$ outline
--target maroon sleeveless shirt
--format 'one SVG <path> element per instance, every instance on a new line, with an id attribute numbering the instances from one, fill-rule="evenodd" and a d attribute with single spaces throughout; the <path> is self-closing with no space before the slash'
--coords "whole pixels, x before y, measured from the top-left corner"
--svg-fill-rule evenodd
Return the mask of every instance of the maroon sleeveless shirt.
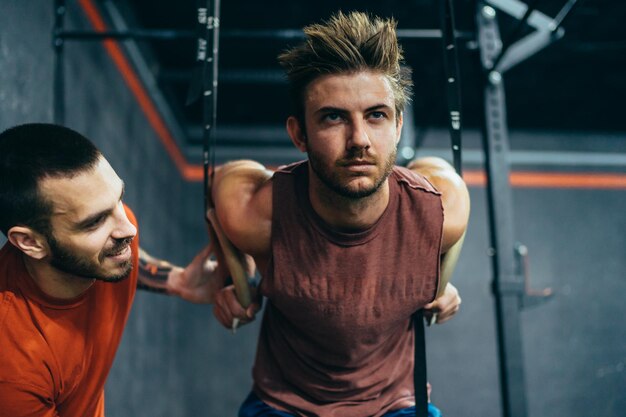
<path id="1" fill-rule="evenodd" d="M 301 162 L 277 171 L 273 178 L 273 212 L 270 263 L 262 273 L 261 292 L 267 299 L 253 373 L 255 393 L 266 403 L 276 408 L 301 416 L 346 417 L 379 416 L 397 407 L 400 401 L 413 398 L 413 361 L 414 335 L 410 320 L 412 313 L 434 299 L 438 283 L 443 220 L 443 210 L 440 195 L 427 181 L 407 169 L 396 167 L 389 177 L 390 196 L 388 206 L 375 225 L 359 233 L 342 233 L 332 230 L 314 211 L 309 203 L 307 163 Z"/>

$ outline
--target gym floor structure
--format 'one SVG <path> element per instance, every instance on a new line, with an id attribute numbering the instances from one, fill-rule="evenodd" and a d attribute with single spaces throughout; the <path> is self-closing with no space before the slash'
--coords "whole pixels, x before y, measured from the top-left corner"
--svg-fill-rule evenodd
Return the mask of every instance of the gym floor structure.
<path id="1" fill-rule="evenodd" d="M 464 301 L 460 312 L 451 322 L 426 329 L 429 380 L 433 386 L 432 399 L 447 416 L 623 417 L 626 406 L 626 125 L 623 114 L 626 91 L 626 5 L 615 1 L 549 0 L 455 0 L 454 6 L 456 46 L 461 87 L 463 176 L 470 187 L 472 210 L 466 241 L 453 280 Z M 198 63 L 197 1 L 131 0 L 0 0 L 0 130 L 25 122 L 62 122 L 94 140 L 126 184 L 125 202 L 137 213 L 146 251 L 185 265 L 208 240 L 203 213 L 203 127 L 215 107 L 218 122 L 210 134 L 217 163 L 238 158 L 253 158 L 273 167 L 300 158 L 284 132 L 287 92 L 275 58 L 278 52 L 301 38 L 298 27 L 328 17 L 333 11 L 358 9 L 398 18 L 399 34 L 416 83 L 414 103 L 407 114 L 399 155 L 400 164 L 416 155 L 438 155 L 452 161 L 448 105 L 451 63 L 444 64 L 439 1 L 223 1 L 219 13 L 219 41 L 215 43 L 218 87 L 217 102 L 200 99 L 186 106 L 194 81 L 202 83 L 203 62 Z M 260 319 L 232 334 L 217 324 L 209 307 L 139 291 L 106 388 L 107 416 L 232 417 L 251 388 L 251 369 Z"/>

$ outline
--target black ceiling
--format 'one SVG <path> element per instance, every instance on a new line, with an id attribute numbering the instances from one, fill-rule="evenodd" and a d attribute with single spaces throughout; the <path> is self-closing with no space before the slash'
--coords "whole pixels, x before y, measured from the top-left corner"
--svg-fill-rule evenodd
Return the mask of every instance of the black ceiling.
<path id="1" fill-rule="evenodd" d="M 565 36 L 505 74 L 509 123 L 513 128 L 609 130 L 626 130 L 623 102 L 626 92 L 626 2 L 618 0 L 579 0 L 574 9 L 564 22 Z M 276 55 L 295 40 L 235 37 L 238 31 L 257 30 L 299 29 L 304 25 L 326 18 L 336 10 L 361 10 L 396 18 L 400 29 L 438 29 L 438 9 L 434 0 L 336 1 L 327 0 L 305 1 L 284 1 L 222 0 L 220 22 L 221 35 L 219 57 L 220 79 L 218 101 L 218 122 L 220 126 L 243 125 L 281 125 L 287 113 L 287 93 L 276 63 Z M 172 41 L 149 41 L 146 46 L 155 60 L 153 65 L 158 75 L 159 84 L 192 142 L 198 139 L 194 129 L 201 121 L 200 105 L 184 106 L 192 66 L 195 60 L 195 40 L 189 39 Z M 446 106 L 442 73 L 442 50 L 438 40 L 402 40 L 409 66 L 413 67 L 415 84 L 414 113 L 419 126 L 443 126 Z M 166 28 L 192 30 L 195 24 L 195 0 L 133 0 L 122 3 L 133 25 L 145 28 Z M 464 39 L 461 55 L 463 98 L 466 125 L 479 125 L 481 118 L 480 90 L 481 85 L 477 51 Z M 472 0 L 455 0 L 456 28 L 473 38 L 475 31 L 476 2 Z M 568 0 L 527 0 L 548 16 L 555 17 Z M 499 20 L 502 37 L 506 38 L 515 29 L 515 21 L 505 16 Z"/>

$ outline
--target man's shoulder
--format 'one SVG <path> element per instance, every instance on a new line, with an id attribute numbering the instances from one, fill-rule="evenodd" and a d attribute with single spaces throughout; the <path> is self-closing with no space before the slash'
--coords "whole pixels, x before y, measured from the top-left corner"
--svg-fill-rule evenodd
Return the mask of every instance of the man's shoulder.
<path id="1" fill-rule="evenodd" d="M 1 327 L 3 336 L 0 342 L 0 350 L 2 354 L 0 358 L 0 382 L 6 383 L 11 382 L 33 385 L 42 389 L 52 384 L 51 370 L 54 366 L 53 356 L 48 345 L 29 323 L 4 323 Z M 18 332 L 10 331 L 19 325 L 23 328 Z"/>
<path id="2" fill-rule="evenodd" d="M 17 248 L 7 241 L 0 250 L 0 295 L 7 291 L 11 291 L 14 289 L 16 281 L 15 275 L 20 269 L 21 257 L 21 253 Z M 3 303 L 4 297 L 0 296 L 0 303 Z M 0 315 L 0 323 L 2 319 Z"/>
<path id="3" fill-rule="evenodd" d="M 280 166 L 276 169 L 270 181 L 270 188 L 273 194 L 279 195 L 281 200 L 286 195 L 290 195 L 297 189 L 304 189 L 308 188 L 308 160 L 303 160 Z"/>
<path id="4" fill-rule="evenodd" d="M 8 331 L 22 323 L 12 323 L 9 329 L 6 324 L 0 327 L 0 353 L 0 400 L 1 408 L 0 415 L 22 416 L 39 414 L 39 408 L 50 407 L 56 391 L 52 374 L 54 367 L 50 352 L 45 344 L 40 343 L 27 336 L 17 339 Z M 7 306 L 3 305 L 0 310 Z"/>
<path id="5" fill-rule="evenodd" d="M 8 392 L 14 389 L 8 386 L 20 386 L 19 392 L 33 392 L 49 394 L 53 383 L 50 371 L 54 367 L 50 348 L 32 317 L 32 307 L 20 292 L 10 286 L 0 288 L 0 349 L 0 382 L 3 386 L 3 392 Z M 0 281 L 7 277 L 1 276 Z"/>
<path id="6" fill-rule="evenodd" d="M 302 169 L 306 169 L 307 161 L 308 160 L 300 160 L 302 161 L 298 161 L 290 163 L 289 164 L 280 166 L 276 169 L 275 174 L 283 173 L 286 174 L 296 174 L 300 173 Z"/>
<path id="7" fill-rule="evenodd" d="M 392 178 L 395 179 L 398 184 L 406 186 L 412 189 L 419 190 L 437 195 L 440 195 L 440 192 L 422 175 L 405 167 L 398 166 L 394 166 L 392 173 Z"/>

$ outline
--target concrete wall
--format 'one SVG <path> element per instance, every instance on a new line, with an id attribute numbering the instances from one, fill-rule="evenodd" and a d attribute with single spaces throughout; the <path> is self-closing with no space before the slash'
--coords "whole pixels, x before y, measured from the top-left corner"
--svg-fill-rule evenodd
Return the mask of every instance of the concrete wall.
<path id="1" fill-rule="evenodd" d="M 84 134 L 94 141 L 126 183 L 125 201 L 136 213 L 139 221 L 140 243 L 150 254 L 184 265 L 207 243 L 203 221 L 203 198 L 201 184 L 184 181 L 104 49 L 99 43 L 66 43 L 66 124 Z M 209 306 L 192 305 L 177 299 L 139 291 L 118 355 L 107 384 L 107 414 L 113 416 L 180 416 L 229 415 L 245 393 L 248 384 L 233 382 L 249 379 L 249 369 L 254 345 L 240 347 L 237 340 L 217 326 Z M 34 0 L 2 0 L 0 10 L 0 130 L 25 122 L 52 122 L 52 105 L 53 50 L 51 39 L 53 24 L 53 3 Z M 76 1 L 68 1 L 67 28 L 92 29 Z M 232 390 L 232 385 L 241 385 L 240 391 Z M 230 365 L 238 370 L 229 372 Z"/>
<path id="2" fill-rule="evenodd" d="M 523 313 L 524 350 L 526 361 L 529 409 L 530 416 L 622 416 L 626 405 L 626 327 L 624 323 L 626 284 L 626 192 L 622 190 L 585 190 L 515 189 L 516 232 L 530 250 L 533 287 L 551 287 L 557 292 L 553 301 Z M 139 292 L 107 388 L 107 412 L 108 416 L 167 417 L 233 416 L 250 387 L 250 370 L 259 323 L 250 325 L 233 336 L 217 325 L 208 306 L 191 305 L 172 298 Z M 184 182 L 112 62 L 99 44 L 73 44 L 67 46 L 67 124 L 94 139 L 127 185 L 126 201 L 138 214 L 142 246 L 155 255 L 184 265 L 206 242 L 202 217 L 202 192 L 200 184 Z M 500 416 L 498 372 L 490 265 L 487 255 L 488 241 L 484 188 L 472 188 L 473 210 L 468 238 L 455 279 L 464 300 L 462 310 L 454 321 L 428 330 L 429 372 L 434 387 L 433 399 L 448 416 Z M 52 5 L 36 0 L 0 0 L 0 130 L 19 123 L 52 120 Z M 70 1 L 68 27 L 90 28 L 78 5 Z"/>

